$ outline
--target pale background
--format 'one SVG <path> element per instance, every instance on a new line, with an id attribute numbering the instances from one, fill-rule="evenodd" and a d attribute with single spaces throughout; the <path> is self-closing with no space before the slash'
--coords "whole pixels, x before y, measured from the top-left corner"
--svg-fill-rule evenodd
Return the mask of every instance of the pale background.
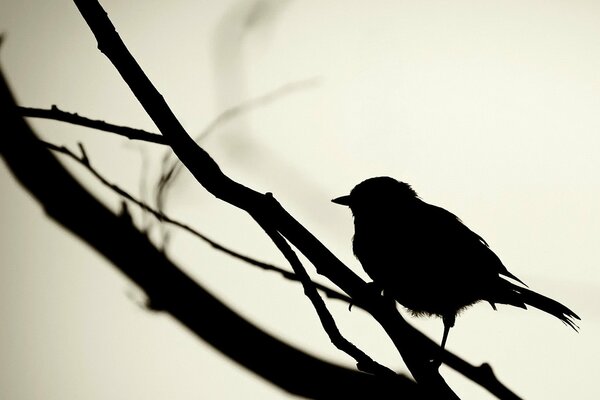
<path id="1" fill-rule="evenodd" d="M 224 110 L 290 84 L 298 84 L 273 101 L 224 124 L 201 143 L 231 177 L 260 191 L 272 191 L 288 210 L 357 272 L 364 276 L 350 249 L 352 225 L 349 211 L 328 202 L 368 176 L 390 175 L 410 183 L 424 199 L 452 210 L 491 244 L 510 270 L 536 290 L 562 301 L 583 318 L 579 335 L 544 313 L 500 307 L 498 313 L 482 303 L 459 317 L 447 347 L 472 363 L 490 362 L 501 381 L 526 399 L 599 399 L 600 263 L 600 3 L 595 1 L 293 1 L 102 1 L 125 42 L 191 134 L 197 134 Z M 139 290 L 92 250 L 44 216 L 42 209 L 15 183 L 3 163 L 0 169 L 1 254 L 0 277 L 0 399 L 279 399 L 288 395 L 219 354 L 165 316 L 143 310 Z M 128 126 L 156 130 L 105 57 L 97 51 L 95 40 L 70 0 L 0 0 L 0 30 L 7 34 L 0 55 L 5 72 L 21 105 L 46 108 L 54 104 L 66 110 Z M 222 255 L 184 234 L 174 231 L 168 253 L 220 298 L 271 333 L 311 353 L 348 366 L 354 362 L 331 346 L 300 286 Z M 60 123 L 32 120 L 33 127 L 47 140 L 76 149 L 77 140 L 84 143 L 92 162 L 106 177 L 137 194 L 151 189 L 164 148 Z M 173 190 L 167 210 L 222 243 L 260 259 L 284 264 L 271 244 L 245 214 L 215 200 L 185 174 Z M 376 324 L 359 309 L 349 313 L 343 303 L 329 302 L 344 334 L 379 361 L 401 372 L 405 366 Z M 450 370 L 442 370 L 449 383 L 466 400 L 492 397 Z M 119 200 L 76 165 L 67 164 L 90 188 L 115 209 Z M 437 341 L 441 336 L 441 320 L 411 320 Z M 137 214 L 139 224 L 151 222 Z"/>

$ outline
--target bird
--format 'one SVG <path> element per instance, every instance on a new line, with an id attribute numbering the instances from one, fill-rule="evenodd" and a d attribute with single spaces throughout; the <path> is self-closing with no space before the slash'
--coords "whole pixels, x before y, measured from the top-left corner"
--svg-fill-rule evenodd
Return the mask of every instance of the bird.
<path id="1" fill-rule="evenodd" d="M 333 203 L 350 207 L 354 220 L 353 252 L 379 293 L 392 298 L 415 316 L 436 316 L 442 318 L 444 328 L 440 348 L 444 350 L 450 329 L 454 326 L 457 315 L 470 306 L 481 301 L 488 302 L 495 311 L 497 304 L 504 304 L 526 309 L 531 306 L 550 314 L 577 331 L 579 327 L 575 322 L 581 318 L 564 305 L 550 298 L 530 290 L 526 284 L 509 271 L 483 238 L 466 226 L 457 216 L 443 208 L 423 201 L 409 184 L 387 176 L 380 176 L 367 179 L 355 186 L 349 194 L 333 199 Z"/>

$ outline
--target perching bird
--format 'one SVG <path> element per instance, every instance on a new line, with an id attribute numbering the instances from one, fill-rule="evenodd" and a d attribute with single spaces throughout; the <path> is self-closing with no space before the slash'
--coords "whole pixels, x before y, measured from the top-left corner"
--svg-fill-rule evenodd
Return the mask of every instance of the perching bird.
<path id="1" fill-rule="evenodd" d="M 366 180 L 356 186 L 349 195 L 336 198 L 332 202 L 350 207 L 354 217 L 355 232 L 353 240 L 353 251 L 374 284 L 386 296 L 391 297 L 415 315 L 437 315 L 443 319 L 444 329 L 441 347 L 445 346 L 449 330 L 454 324 L 456 315 L 465 308 L 479 301 L 487 301 L 495 310 L 497 302 L 523 308 L 529 305 L 551 314 L 577 331 L 574 319 L 580 319 L 574 312 L 558 302 L 510 281 L 526 284 L 509 272 L 483 239 L 467 227 L 453 214 L 442 208 L 423 202 L 409 185 L 389 177 L 374 177 Z"/>

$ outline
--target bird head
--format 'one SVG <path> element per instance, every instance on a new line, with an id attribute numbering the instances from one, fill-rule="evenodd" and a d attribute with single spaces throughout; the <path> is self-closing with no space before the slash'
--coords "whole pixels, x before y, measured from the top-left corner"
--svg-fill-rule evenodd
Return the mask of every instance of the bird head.
<path id="1" fill-rule="evenodd" d="M 366 180 L 358 184 L 351 190 L 350 194 L 333 199 L 332 202 L 350 207 L 354 214 L 358 211 L 365 209 L 375 209 L 379 207 L 393 206 L 399 203 L 411 201 L 418 198 L 417 193 L 407 184 L 390 177 L 374 177 Z"/>

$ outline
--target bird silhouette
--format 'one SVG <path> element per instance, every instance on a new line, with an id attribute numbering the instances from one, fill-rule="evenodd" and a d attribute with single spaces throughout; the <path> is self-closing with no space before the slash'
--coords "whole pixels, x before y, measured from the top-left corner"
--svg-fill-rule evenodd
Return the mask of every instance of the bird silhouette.
<path id="1" fill-rule="evenodd" d="M 423 202 L 409 185 L 389 177 L 376 177 L 365 180 L 353 188 L 350 194 L 331 200 L 335 203 L 348 206 L 353 213 L 355 229 L 353 240 L 353 251 L 367 273 L 373 280 L 373 285 L 386 296 L 391 297 L 415 315 L 435 315 L 442 318 L 444 326 L 441 348 L 445 347 L 449 331 L 454 325 L 457 314 L 467 307 L 480 301 L 487 301 L 495 310 L 498 303 L 510 305 L 526 309 L 528 305 L 549 313 L 577 331 L 578 327 L 573 320 L 580 319 L 573 311 L 556 301 L 531 290 L 518 278 L 508 271 L 496 254 L 491 250 L 485 240 L 462 223 L 460 219 L 445 209 Z"/>

